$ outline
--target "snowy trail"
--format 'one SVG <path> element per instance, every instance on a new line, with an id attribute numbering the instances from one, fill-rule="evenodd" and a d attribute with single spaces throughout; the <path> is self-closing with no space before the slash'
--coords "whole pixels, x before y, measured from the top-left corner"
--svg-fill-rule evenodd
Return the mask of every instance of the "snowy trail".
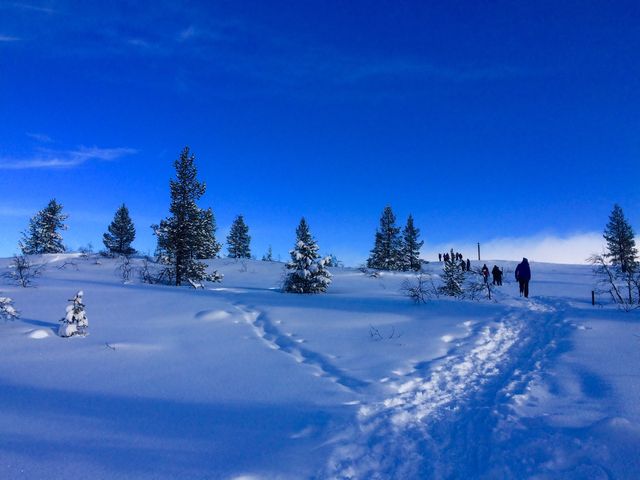
<path id="1" fill-rule="evenodd" d="M 294 338 L 289 334 L 282 332 L 270 318 L 267 314 L 235 302 L 235 307 L 241 314 L 244 319 L 253 329 L 256 335 L 266 343 L 269 348 L 279 350 L 293 357 L 297 362 L 309 365 L 316 368 L 320 376 L 326 377 L 353 392 L 359 392 L 369 385 L 369 383 L 351 376 L 332 363 L 326 356 L 303 346 L 304 338 Z"/>
<path id="2" fill-rule="evenodd" d="M 546 302 L 528 302 L 526 312 L 520 308 L 514 309 L 505 317 L 489 323 L 481 329 L 474 344 L 463 344 L 425 374 L 418 368 L 392 386 L 397 393 L 381 402 L 360 407 L 356 427 L 336 440 L 336 447 L 323 477 L 347 479 L 406 478 L 479 478 L 490 468 L 489 453 L 493 453 L 492 461 L 502 462 L 501 454 L 489 451 L 496 442 L 492 440 L 495 425 L 509 416 L 507 404 L 510 397 L 526 389 L 528 383 L 557 345 L 557 338 L 563 335 L 566 327 L 556 305 Z"/>

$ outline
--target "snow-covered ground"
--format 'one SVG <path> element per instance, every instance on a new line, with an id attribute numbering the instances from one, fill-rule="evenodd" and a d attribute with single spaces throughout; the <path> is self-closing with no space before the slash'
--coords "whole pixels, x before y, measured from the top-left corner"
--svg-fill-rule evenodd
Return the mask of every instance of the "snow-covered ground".
<path id="1" fill-rule="evenodd" d="M 505 268 L 507 283 L 496 292 L 495 301 L 437 299 L 416 306 L 399 291 L 410 274 L 385 273 L 375 279 L 353 269 L 333 269 L 334 281 L 325 295 L 281 294 L 282 263 L 222 260 L 208 262 L 226 275 L 223 281 L 201 290 L 142 284 L 137 279 L 124 286 L 117 276 L 115 261 L 47 256 L 48 267 L 32 288 L 21 288 L 6 282 L 0 286 L 0 295 L 13 298 L 22 318 L 0 323 L 0 479 L 135 479 L 464 478 L 640 478 L 640 313 L 624 313 L 609 305 L 591 306 L 592 275 L 589 267 L 532 263 L 531 299 L 522 299 L 512 278 L 515 262 L 494 262 Z M 55 335 L 69 299 L 82 288 L 87 309 L 89 336 L 64 339 Z M 439 274 L 440 265 L 431 263 L 426 269 Z M 0 260 L 0 270 L 5 272 L 9 259 Z"/>

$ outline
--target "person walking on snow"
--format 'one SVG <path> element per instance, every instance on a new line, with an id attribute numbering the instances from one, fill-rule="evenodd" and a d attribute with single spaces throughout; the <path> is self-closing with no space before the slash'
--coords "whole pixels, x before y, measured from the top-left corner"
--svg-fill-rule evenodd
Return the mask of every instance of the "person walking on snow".
<path id="1" fill-rule="evenodd" d="M 486 264 L 484 264 L 481 271 L 484 279 L 485 284 L 486 283 L 488 282 L 489 270 Z"/>
<path id="2" fill-rule="evenodd" d="M 498 266 L 496 265 L 495 264 L 491 272 L 492 273 L 493 281 L 493 285 L 501 286 L 502 284 L 502 272 Z"/>
<path id="3" fill-rule="evenodd" d="M 527 258 L 523 258 L 523 261 L 516 267 L 515 274 L 515 278 L 519 283 L 520 293 L 521 297 L 523 294 L 525 298 L 528 298 L 529 290 L 529 282 L 531 278 L 531 273 L 529 263 Z"/>

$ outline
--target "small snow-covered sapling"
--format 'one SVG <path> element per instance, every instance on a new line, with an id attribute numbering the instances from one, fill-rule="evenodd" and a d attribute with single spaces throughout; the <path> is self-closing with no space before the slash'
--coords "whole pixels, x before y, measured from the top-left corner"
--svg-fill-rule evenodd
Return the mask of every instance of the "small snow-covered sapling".
<path id="1" fill-rule="evenodd" d="M 0 318 L 7 320 L 12 320 L 18 318 L 19 314 L 13 305 L 13 300 L 8 297 L 0 297 Z"/>
<path id="2" fill-rule="evenodd" d="M 66 308 L 66 316 L 60 320 L 62 323 L 59 328 L 58 335 L 62 337 L 70 337 L 76 335 L 87 336 L 88 321 L 85 310 L 85 306 L 83 303 L 83 291 L 78 291 L 74 298 L 69 300 L 71 302 Z"/>

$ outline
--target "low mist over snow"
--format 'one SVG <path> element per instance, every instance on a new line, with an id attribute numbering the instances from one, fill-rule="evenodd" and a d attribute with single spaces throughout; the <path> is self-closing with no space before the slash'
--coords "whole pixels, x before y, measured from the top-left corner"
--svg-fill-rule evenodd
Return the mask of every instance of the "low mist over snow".
<path id="1" fill-rule="evenodd" d="M 495 238 L 481 243 L 481 257 L 486 258 L 510 260 L 520 260 L 524 257 L 542 262 L 569 264 L 586 264 L 589 257 L 595 253 L 601 253 L 605 245 L 601 232 L 590 232 L 561 237 L 563 236 L 541 234 L 529 236 Z M 452 247 L 457 251 L 461 251 L 471 258 L 477 258 L 477 243 L 464 242 L 457 242 L 453 241 L 448 244 L 432 245 L 426 245 L 423 249 L 423 257 L 430 259 L 437 258 L 437 254 L 448 251 Z"/>

